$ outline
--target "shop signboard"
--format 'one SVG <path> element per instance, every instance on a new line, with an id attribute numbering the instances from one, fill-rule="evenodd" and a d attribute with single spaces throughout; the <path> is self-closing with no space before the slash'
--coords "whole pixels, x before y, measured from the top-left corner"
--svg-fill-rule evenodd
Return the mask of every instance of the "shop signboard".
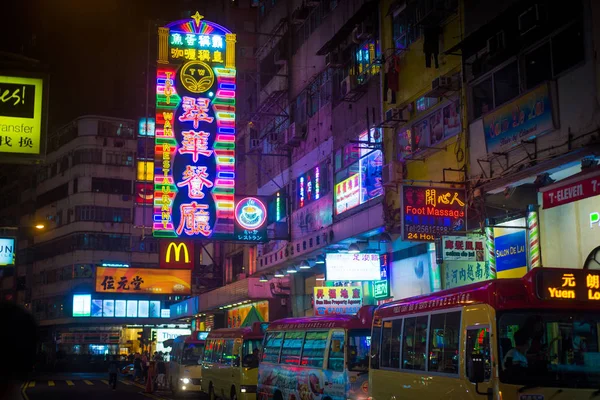
<path id="1" fill-rule="evenodd" d="M 372 282 L 373 288 L 373 297 L 376 299 L 381 299 L 386 298 L 391 296 L 390 284 L 389 273 L 389 263 L 390 255 L 385 253 L 380 256 L 380 280 Z"/>
<path id="2" fill-rule="evenodd" d="M 154 202 L 154 187 L 152 183 L 136 182 L 135 185 L 135 189 L 136 195 L 135 199 L 136 204 L 141 205 L 152 205 Z M 152 214 L 152 210 L 150 207 L 147 212 L 148 214 Z"/>
<path id="3" fill-rule="evenodd" d="M 152 182 L 154 179 L 154 165 L 152 161 L 141 161 L 137 160 L 137 181 L 144 182 Z"/>
<path id="4" fill-rule="evenodd" d="M 359 205 L 360 203 L 360 174 L 357 173 L 353 175 L 341 182 L 335 185 L 335 192 L 336 214 L 340 214 Z"/>
<path id="5" fill-rule="evenodd" d="M 45 100 L 48 91 L 44 88 L 44 79 L 40 77 L 5 75 L 0 75 L 0 156 L 4 161 L 13 160 L 17 162 L 26 160 L 35 161 L 45 154 Z"/>
<path id="6" fill-rule="evenodd" d="M 457 231 L 464 231 L 466 224 L 466 197 L 464 189 L 429 187 L 403 185 L 402 190 L 402 229 L 403 239 L 408 241 L 432 242 L 438 237 L 451 234 Z"/>
<path id="7" fill-rule="evenodd" d="M 442 253 L 443 261 L 462 261 L 479 262 L 484 261 L 485 255 L 485 239 L 483 235 L 471 235 L 467 236 L 442 236 L 441 245 L 442 243 Z"/>
<path id="8" fill-rule="evenodd" d="M 215 240 L 234 240 L 235 204 L 236 76 L 235 49 L 236 35 L 221 25 L 206 20 L 197 12 L 188 18 L 170 23 L 158 29 L 158 55 L 156 89 L 155 158 L 155 190 L 153 232 L 155 237 L 208 239 Z"/>
<path id="9" fill-rule="evenodd" d="M 234 216 L 235 216 L 233 240 L 241 242 L 264 242 L 268 241 L 267 229 L 268 223 L 267 224 L 268 214 L 267 206 L 270 198 L 262 196 L 235 196 L 235 201 Z"/>
<path id="10" fill-rule="evenodd" d="M 187 269 L 171 269 L 167 270 L 161 269 L 139 268 L 116 268 L 96 267 L 95 290 L 100 293 L 148 294 L 175 295 L 183 295 L 191 293 L 191 270 Z"/>
<path id="11" fill-rule="evenodd" d="M 143 318 L 161 318 L 161 301 L 157 300 L 126 300 L 115 298 L 108 298 L 104 297 L 98 298 L 94 297 L 90 294 L 77 294 L 73 296 L 72 317 L 118 318 L 128 317 Z"/>
<path id="12" fill-rule="evenodd" d="M 483 117 L 484 133 L 488 153 L 501 153 L 525 140 L 530 140 L 552 130 L 555 126 L 553 116 L 550 91 L 548 84 L 542 84 L 505 105 L 488 114 Z"/>
<path id="13" fill-rule="evenodd" d="M 542 193 L 543 209 L 548 209 L 577 201 L 587 198 L 595 196 L 600 194 L 600 175 L 596 172 L 593 176 L 573 181 L 559 185 L 553 185 L 549 188 L 545 188 L 539 189 Z"/>
<path id="14" fill-rule="evenodd" d="M 165 269 L 194 269 L 194 242 L 190 240 L 178 240 L 160 239 L 159 249 L 160 263 L 160 268 Z"/>
<path id="15" fill-rule="evenodd" d="M 314 315 L 321 315 L 348 314 L 353 315 L 357 313 L 362 305 L 362 287 L 358 286 L 356 287 L 314 287 Z"/>
<path id="16" fill-rule="evenodd" d="M 520 218 L 495 225 L 493 229 L 496 261 L 497 278 L 518 278 L 523 276 L 527 271 L 527 232 L 524 228 L 526 224 L 525 218 Z"/>
<path id="17" fill-rule="evenodd" d="M 389 284 L 388 280 L 381 280 L 379 281 L 374 281 L 373 284 L 373 297 L 376 299 L 380 299 L 389 297 Z"/>
<path id="18" fill-rule="evenodd" d="M 326 279 L 329 281 L 374 281 L 381 280 L 381 275 L 380 258 L 379 254 L 355 253 L 357 254 L 347 253 L 326 253 Z"/>
<path id="19" fill-rule="evenodd" d="M 321 198 L 323 185 L 323 179 L 327 178 L 326 170 L 327 171 L 326 163 L 322 165 L 318 165 L 301 175 L 296 180 L 296 188 L 297 197 L 296 201 L 297 209 L 301 208 Z M 322 171 L 326 171 L 324 175 Z"/>
<path id="20" fill-rule="evenodd" d="M 138 122 L 138 136 L 143 137 L 153 137 L 155 133 L 155 118 L 140 118 Z"/>
<path id="21" fill-rule="evenodd" d="M 15 237 L 0 237 L 0 267 L 5 266 L 15 266 L 15 250 L 16 252 L 15 243 Z"/>
<path id="22" fill-rule="evenodd" d="M 472 261 L 444 261 L 444 289 L 448 289 L 466 285 L 472 283 L 481 282 L 492 278 L 489 269 L 484 262 Z"/>

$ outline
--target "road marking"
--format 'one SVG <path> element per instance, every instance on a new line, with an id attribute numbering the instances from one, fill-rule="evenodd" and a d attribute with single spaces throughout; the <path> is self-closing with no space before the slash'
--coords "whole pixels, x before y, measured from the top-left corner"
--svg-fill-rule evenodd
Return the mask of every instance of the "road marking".
<path id="1" fill-rule="evenodd" d="M 29 398 L 26 392 L 27 386 L 28 388 L 28 384 L 27 382 L 23 384 L 21 388 L 21 392 L 22 396 L 25 400 L 29 400 Z"/>
<path id="2" fill-rule="evenodd" d="M 29 388 L 34 388 L 36 384 L 36 382 L 34 381 L 30 381 L 28 385 Z"/>
<path id="3" fill-rule="evenodd" d="M 84 384 L 85 383 L 88 385 L 93 385 L 93 383 L 92 382 L 88 380 L 84 380 Z"/>
<path id="4" fill-rule="evenodd" d="M 48 386 L 55 386 L 55 382 L 53 380 L 49 380 L 48 382 Z"/>
<path id="5" fill-rule="evenodd" d="M 121 380 L 120 382 L 126 385 L 133 385 L 132 383 L 124 380 Z"/>
<path id="6" fill-rule="evenodd" d="M 73 381 L 69 380 L 66 380 L 67 385 L 70 386 L 74 386 L 74 385 Z"/>
<path id="7" fill-rule="evenodd" d="M 108 381 L 106 380 L 101 380 L 101 382 L 106 383 L 104 384 L 109 385 Z"/>
<path id="8" fill-rule="evenodd" d="M 157 396 L 149 393 L 144 392 L 140 392 L 138 393 L 146 397 L 156 400 L 166 400 L 166 398 Z"/>

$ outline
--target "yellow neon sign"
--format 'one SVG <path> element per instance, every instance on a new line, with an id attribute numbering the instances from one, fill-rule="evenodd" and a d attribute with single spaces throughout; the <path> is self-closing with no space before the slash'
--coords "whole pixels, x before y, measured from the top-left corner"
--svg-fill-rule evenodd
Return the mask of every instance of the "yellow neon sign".
<path id="1" fill-rule="evenodd" d="M 560 277 L 560 282 L 556 278 L 556 283 L 547 287 L 549 298 L 554 299 L 574 299 L 600 301 L 600 275 L 593 273 L 585 273 L 585 292 L 583 292 L 584 287 L 577 284 L 584 278 L 583 270 L 575 273 L 563 273 Z"/>
<path id="2" fill-rule="evenodd" d="M 171 255 L 173 250 L 175 253 L 175 262 L 179 262 L 182 250 L 183 248 L 184 256 L 184 262 L 189 263 L 190 261 L 188 249 L 185 243 L 180 243 L 176 244 L 175 242 L 171 242 L 167 248 L 165 261 L 170 264 L 171 260 Z"/>

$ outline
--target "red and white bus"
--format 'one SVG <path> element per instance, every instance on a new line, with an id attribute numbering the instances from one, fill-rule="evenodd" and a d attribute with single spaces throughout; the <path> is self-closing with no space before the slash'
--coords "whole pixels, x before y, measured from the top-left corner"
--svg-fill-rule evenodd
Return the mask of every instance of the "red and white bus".
<path id="1" fill-rule="evenodd" d="M 340 315 L 282 319 L 271 323 L 265 336 L 258 376 L 258 400 L 359 400 L 366 399 L 368 395 L 368 365 L 373 306 L 365 306 L 360 309 L 357 315 Z"/>
<path id="2" fill-rule="evenodd" d="M 536 268 L 521 279 L 501 279 L 479 283 L 381 305 L 374 314 L 369 380 L 371 400 L 410 399 L 444 399 L 563 400 L 600 398 L 600 271 L 545 268 Z"/>

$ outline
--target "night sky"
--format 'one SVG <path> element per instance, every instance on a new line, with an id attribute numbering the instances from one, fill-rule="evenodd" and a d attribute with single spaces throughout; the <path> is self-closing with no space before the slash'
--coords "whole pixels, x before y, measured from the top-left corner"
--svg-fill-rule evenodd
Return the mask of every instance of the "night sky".
<path id="1" fill-rule="evenodd" d="M 199 3 L 183 0 L 176 1 L 156 0 L 24 0 L 3 3 L 1 31 L 0 51 L 16 53 L 40 60 L 50 73 L 50 85 L 49 128 L 54 129 L 81 115 L 95 114 L 136 119 L 143 115 L 145 107 L 145 77 L 147 53 L 147 32 L 149 20 L 164 22 L 181 18 Z M 153 69 L 155 56 L 155 28 L 152 28 L 151 63 Z"/>

